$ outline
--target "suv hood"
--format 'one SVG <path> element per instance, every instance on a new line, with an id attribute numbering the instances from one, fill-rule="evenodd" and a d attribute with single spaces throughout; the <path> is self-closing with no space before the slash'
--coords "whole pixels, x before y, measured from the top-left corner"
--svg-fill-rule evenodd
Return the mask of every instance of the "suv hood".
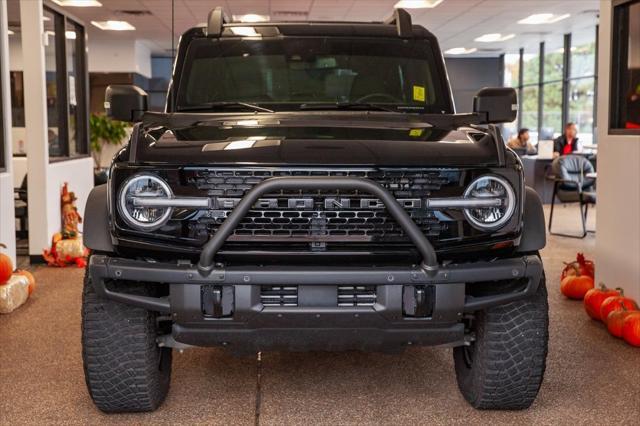
<path id="1" fill-rule="evenodd" d="M 272 114 L 147 114 L 143 122 L 132 137 L 130 159 L 137 163 L 171 164 L 196 166 L 203 165 L 245 164 L 271 166 L 279 165 L 412 166 L 491 166 L 497 163 L 496 149 L 491 135 L 477 127 L 460 127 L 427 122 L 416 114 L 399 114 L 380 112 L 306 112 L 302 113 Z"/>

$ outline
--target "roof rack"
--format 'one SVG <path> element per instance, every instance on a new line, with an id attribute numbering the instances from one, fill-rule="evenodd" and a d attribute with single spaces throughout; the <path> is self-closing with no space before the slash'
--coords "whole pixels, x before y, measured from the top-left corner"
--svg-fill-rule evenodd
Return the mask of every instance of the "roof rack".
<path id="1" fill-rule="evenodd" d="M 396 25 L 398 36 L 404 38 L 411 38 L 413 35 L 412 22 L 411 15 L 404 9 L 396 8 L 393 13 L 391 17 L 387 18 L 383 23 L 390 25 Z"/>
<path id="2" fill-rule="evenodd" d="M 211 10 L 208 16 L 207 23 L 207 37 L 220 37 L 222 33 L 224 23 L 227 23 L 224 16 L 224 12 L 222 7 L 216 7 L 215 9 Z"/>

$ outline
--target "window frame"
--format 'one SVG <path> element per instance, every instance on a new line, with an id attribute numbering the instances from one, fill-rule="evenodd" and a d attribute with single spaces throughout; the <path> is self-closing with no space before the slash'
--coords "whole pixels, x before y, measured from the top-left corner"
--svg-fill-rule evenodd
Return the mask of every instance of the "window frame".
<path id="1" fill-rule="evenodd" d="M 640 135 L 640 129 L 627 129 L 619 126 L 619 120 L 621 116 L 621 102 L 616 102 L 619 98 L 622 88 L 624 87 L 622 77 L 624 76 L 622 62 L 628 62 L 629 48 L 628 42 L 629 38 L 629 22 L 630 16 L 629 11 L 631 4 L 640 4 L 640 0 L 613 0 L 612 5 L 611 24 L 611 55 L 609 93 L 609 109 L 608 134 L 615 135 Z"/>
<path id="2" fill-rule="evenodd" d="M 561 125 L 563 130 L 569 120 L 570 112 L 570 86 L 573 81 L 590 78 L 594 79 L 594 91 L 593 114 L 594 123 L 596 123 L 597 115 L 597 102 L 598 68 L 597 69 L 599 49 L 598 47 L 599 41 L 598 32 L 599 26 L 595 25 L 595 42 L 594 71 L 593 75 L 571 77 L 571 33 L 564 34 L 563 44 L 564 48 L 563 57 L 563 67 L 561 79 L 545 80 L 544 74 L 545 46 L 545 41 L 539 43 L 537 52 L 538 60 L 538 77 L 537 82 L 529 82 L 524 85 L 524 60 L 525 50 L 522 46 L 519 50 L 519 73 L 517 85 L 511 86 L 518 91 L 518 104 L 517 129 L 523 128 L 524 90 L 529 87 L 536 87 L 538 91 L 537 102 L 537 126 L 536 130 L 539 138 L 542 131 L 544 110 L 544 85 L 562 82 L 562 86 Z M 593 139 L 597 144 L 597 135 L 595 124 L 592 129 L 593 135 Z M 631 2 L 640 0 L 616 0 L 623 2 Z M 634 130 L 632 134 L 638 134 L 639 132 Z"/>
<path id="3" fill-rule="evenodd" d="M 54 42 L 56 50 L 55 54 L 57 110 L 58 120 L 58 137 L 61 142 L 62 151 L 60 156 L 49 156 L 49 162 L 53 163 L 81 158 L 89 157 L 89 129 L 88 98 L 89 94 L 86 49 L 86 31 L 84 25 L 52 8 L 45 5 L 42 9 L 54 16 Z M 67 24 L 73 26 L 76 32 L 75 45 L 76 54 L 74 63 L 75 81 L 76 108 L 78 112 L 77 121 L 77 129 L 75 141 L 75 155 L 70 155 L 69 125 L 70 121 L 69 105 L 70 91 L 67 64 L 67 45 L 66 32 Z"/>

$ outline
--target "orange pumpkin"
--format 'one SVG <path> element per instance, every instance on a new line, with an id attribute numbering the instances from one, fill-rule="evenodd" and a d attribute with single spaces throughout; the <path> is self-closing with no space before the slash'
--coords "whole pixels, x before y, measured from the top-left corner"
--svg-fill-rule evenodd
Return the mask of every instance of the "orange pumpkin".
<path id="1" fill-rule="evenodd" d="M 634 346 L 640 347 L 640 312 L 633 312 L 625 318 L 623 323 L 622 330 L 622 336 L 625 341 L 631 345 Z"/>
<path id="2" fill-rule="evenodd" d="M 606 323 L 608 331 L 614 336 L 620 338 L 622 337 L 622 330 L 624 321 L 626 317 L 638 311 L 631 311 L 624 308 L 610 312 L 607 318 Z"/>
<path id="3" fill-rule="evenodd" d="M 0 285 L 6 284 L 12 274 L 13 270 L 13 266 L 12 261 L 10 257 L 0 252 Z M 6 249 L 6 246 L 4 244 L 0 244 L 0 247 Z"/>
<path id="4" fill-rule="evenodd" d="M 34 277 L 29 271 L 25 270 L 20 270 L 20 269 L 15 271 L 14 275 L 20 275 L 26 277 L 29 283 L 28 290 L 29 296 L 32 294 L 36 287 L 36 282 Z"/>
<path id="5" fill-rule="evenodd" d="M 561 290 L 562 294 L 569 298 L 579 300 L 583 299 L 585 295 L 588 291 L 594 287 L 594 282 L 592 278 L 588 276 L 584 275 L 579 276 L 569 275 L 564 278 L 561 283 Z"/>
<path id="6" fill-rule="evenodd" d="M 624 296 L 621 289 L 620 295 L 616 296 L 612 296 L 604 300 L 600 309 L 600 316 L 605 322 L 611 312 L 624 309 L 633 311 L 638 310 L 638 306 L 635 301 L 631 299 Z"/>
<path id="7" fill-rule="evenodd" d="M 584 298 L 584 306 L 587 313 L 592 319 L 598 320 L 602 320 L 600 314 L 600 310 L 601 306 L 605 299 L 614 296 L 618 296 L 620 293 L 619 289 L 609 289 L 601 283 L 598 288 L 590 289 L 586 294 Z"/>

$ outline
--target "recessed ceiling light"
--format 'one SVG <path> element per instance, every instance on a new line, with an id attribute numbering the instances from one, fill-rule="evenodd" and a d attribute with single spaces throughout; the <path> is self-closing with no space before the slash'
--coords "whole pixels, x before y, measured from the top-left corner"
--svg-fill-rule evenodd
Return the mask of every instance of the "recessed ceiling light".
<path id="1" fill-rule="evenodd" d="M 270 17 L 266 15 L 252 14 L 247 14 L 243 15 L 233 15 L 232 17 L 234 21 L 247 23 L 266 22 L 270 20 Z"/>
<path id="2" fill-rule="evenodd" d="M 433 8 L 439 5 L 444 0 L 400 0 L 394 6 L 394 8 L 417 9 L 422 8 Z"/>
<path id="3" fill-rule="evenodd" d="M 253 27 L 230 27 L 231 32 L 235 35 L 243 36 L 248 37 L 259 37 L 260 35 L 261 34 L 257 33 Z"/>
<path id="4" fill-rule="evenodd" d="M 136 28 L 129 23 L 125 21 L 107 20 L 109 21 L 91 21 L 92 24 L 102 30 L 119 31 L 127 31 L 134 30 Z"/>
<path id="5" fill-rule="evenodd" d="M 541 14 L 534 14 L 527 17 L 518 21 L 519 24 L 527 24 L 531 25 L 544 24 L 549 24 L 554 23 L 567 18 L 571 15 L 569 14 L 556 15 L 551 13 L 543 13 Z"/>
<path id="6" fill-rule="evenodd" d="M 65 31 L 65 38 L 71 40 L 75 40 L 77 36 L 75 31 Z"/>
<path id="7" fill-rule="evenodd" d="M 95 0 L 53 0 L 53 2 L 61 6 L 76 7 L 100 7 L 103 5 L 99 1 Z"/>
<path id="8" fill-rule="evenodd" d="M 515 34 L 504 34 L 504 35 L 500 33 L 488 33 L 474 39 L 476 40 L 473 41 L 479 42 L 483 42 L 487 43 L 492 42 L 498 42 L 505 41 L 511 39 L 515 37 Z"/>
<path id="9" fill-rule="evenodd" d="M 445 55 L 446 54 L 456 55 L 469 54 L 477 51 L 477 48 L 473 48 L 455 47 L 457 48 L 452 48 L 445 51 Z"/>
<path id="10" fill-rule="evenodd" d="M 12 30 L 8 30 L 8 35 L 14 35 L 15 34 Z"/>

